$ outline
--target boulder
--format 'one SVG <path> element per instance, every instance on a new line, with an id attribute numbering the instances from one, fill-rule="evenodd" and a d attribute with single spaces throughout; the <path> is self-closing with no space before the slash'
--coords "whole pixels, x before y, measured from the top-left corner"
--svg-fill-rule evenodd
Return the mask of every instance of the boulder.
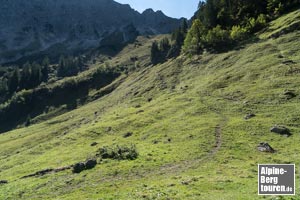
<path id="1" fill-rule="evenodd" d="M 73 168 L 72 172 L 75 173 L 79 173 L 83 171 L 84 169 L 85 171 L 85 163 L 79 162 L 81 163 L 76 163 L 73 167 Z"/>
<path id="2" fill-rule="evenodd" d="M 6 180 L 0 180 L 0 185 L 4 184 L 8 184 L 8 181 Z"/>
<path id="3" fill-rule="evenodd" d="M 261 143 L 257 146 L 257 150 L 261 152 L 274 153 L 275 153 L 275 150 L 267 143 L 263 142 Z"/>
<path id="4" fill-rule="evenodd" d="M 132 132 L 128 132 L 124 134 L 123 137 L 126 138 L 130 137 L 134 134 Z"/>
<path id="5" fill-rule="evenodd" d="M 282 135 L 290 136 L 291 134 L 289 129 L 283 126 L 275 126 L 271 128 L 270 131 L 274 133 L 276 133 Z"/>
<path id="6" fill-rule="evenodd" d="M 86 161 L 85 165 L 85 169 L 90 169 L 94 168 L 97 164 L 97 161 L 93 159 L 89 159 L 91 160 Z"/>
<path id="7" fill-rule="evenodd" d="M 248 120 L 256 116 L 255 114 L 248 114 L 243 118 L 246 120 Z"/>
<path id="8" fill-rule="evenodd" d="M 96 146 L 98 143 L 97 142 L 93 142 L 90 146 Z"/>
<path id="9" fill-rule="evenodd" d="M 291 99 L 297 96 L 293 91 L 287 90 L 282 94 L 284 95 L 286 99 Z"/>

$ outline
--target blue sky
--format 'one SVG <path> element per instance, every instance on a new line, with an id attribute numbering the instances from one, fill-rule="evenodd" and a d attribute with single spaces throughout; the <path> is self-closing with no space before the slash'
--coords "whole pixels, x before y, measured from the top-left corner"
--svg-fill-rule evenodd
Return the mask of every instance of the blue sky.
<path id="1" fill-rule="evenodd" d="M 199 0 L 114 0 L 116 1 L 123 4 L 128 4 L 134 9 L 142 13 L 145 9 L 150 8 L 151 8 L 156 11 L 159 10 L 163 11 L 166 15 L 172 17 L 177 18 L 184 17 L 190 19 L 196 10 L 199 2 Z"/>

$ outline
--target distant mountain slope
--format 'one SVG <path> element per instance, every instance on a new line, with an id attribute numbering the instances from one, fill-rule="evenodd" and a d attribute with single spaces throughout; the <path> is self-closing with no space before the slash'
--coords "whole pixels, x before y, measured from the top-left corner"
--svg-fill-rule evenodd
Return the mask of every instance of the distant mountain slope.
<path id="1" fill-rule="evenodd" d="M 128 5 L 123 5 L 111 0 L 33 0 L 29 1 L 17 0 L 1 0 L 0 9 L 0 63 L 12 61 L 31 54 L 49 49 L 52 51 L 64 53 L 78 51 L 101 45 L 107 46 L 125 43 L 135 39 L 137 35 L 160 34 L 169 32 L 178 27 L 180 20 L 167 17 L 161 11 L 155 12 L 150 9 L 141 14 L 134 10 Z"/>

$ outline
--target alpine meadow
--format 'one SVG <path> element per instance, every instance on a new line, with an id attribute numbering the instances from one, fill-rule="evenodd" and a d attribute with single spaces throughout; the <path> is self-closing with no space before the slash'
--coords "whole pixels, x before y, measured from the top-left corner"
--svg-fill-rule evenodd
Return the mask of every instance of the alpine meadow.
<path id="1" fill-rule="evenodd" d="M 1 0 L 0 9 L 0 200 L 32 200 L 141 200 L 225 200 L 229 199 L 246 200 L 260 199 L 277 200 L 300 200 L 300 0 L 212 0 L 200 1 L 191 19 L 167 17 L 162 11 L 155 11 L 150 8 L 141 13 L 133 9 L 131 4 L 121 4 L 111 0 L 30 0 Z M 258 164 L 295 164 L 295 195 L 259 195 Z"/>

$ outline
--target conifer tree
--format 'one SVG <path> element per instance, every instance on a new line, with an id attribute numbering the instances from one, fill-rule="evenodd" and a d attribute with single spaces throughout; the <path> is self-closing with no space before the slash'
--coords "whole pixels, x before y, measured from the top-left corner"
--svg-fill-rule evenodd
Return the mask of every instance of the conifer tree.
<path id="1" fill-rule="evenodd" d="M 154 65 L 155 64 L 159 63 L 159 56 L 160 52 L 159 47 L 157 41 L 155 41 L 152 43 L 151 52 L 151 61 Z"/>
<path id="2" fill-rule="evenodd" d="M 20 77 L 20 72 L 19 68 L 16 68 L 12 73 L 10 77 L 9 76 L 8 87 L 10 94 L 11 94 L 17 91 L 19 85 Z"/>
<path id="3" fill-rule="evenodd" d="M 42 67 L 41 71 L 42 75 L 42 80 L 43 82 L 47 82 L 49 77 L 49 72 L 50 62 L 48 57 L 45 57 L 43 61 L 42 62 Z"/>

